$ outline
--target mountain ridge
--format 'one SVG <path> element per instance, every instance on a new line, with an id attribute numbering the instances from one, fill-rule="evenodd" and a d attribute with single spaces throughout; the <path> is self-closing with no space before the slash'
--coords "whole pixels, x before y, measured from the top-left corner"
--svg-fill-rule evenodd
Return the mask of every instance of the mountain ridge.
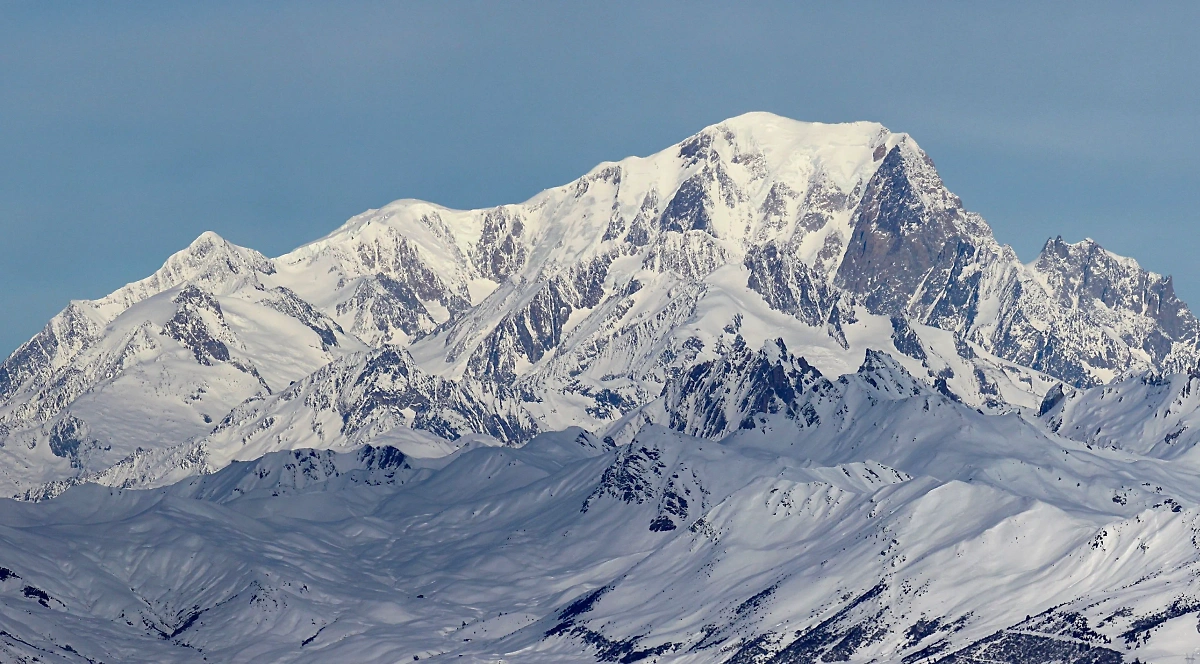
<path id="1" fill-rule="evenodd" d="M 1086 242 L 1071 245 L 1051 239 L 1037 259 L 1026 265 L 944 186 L 930 159 L 911 138 L 870 122 L 823 126 L 753 112 L 709 127 L 660 153 L 600 164 L 582 177 L 517 204 L 464 212 L 408 198 L 356 216 L 326 236 L 273 259 L 207 232 L 149 276 L 96 301 L 75 301 L 0 366 L 0 437 L 35 451 L 17 464 L 68 467 L 38 481 L 100 470 L 136 449 L 162 448 L 163 436 L 125 435 L 103 421 L 112 385 L 164 393 L 162 373 L 129 377 L 189 352 L 199 366 L 172 368 L 172 375 L 197 374 L 166 390 L 177 414 L 173 445 L 200 438 L 240 400 L 265 397 L 337 358 L 392 344 L 408 351 L 421 371 L 446 378 L 514 387 L 543 431 L 578 425 L 596 431 L 658 396 L 672 376 L 739 333 L 758 346 L 778 327 L 807 360 L 834 374 L 850 370 L 867 347 L 881 348 L 927 366 L 911 368 L 979 407 L 1036 406 L 1053 378 L 1084 388 L 1139 370 L 1172 371 L 1195 365 L 1200 326 L 1164 278 Z M 172 303 L 175 313 L 141 314 L 180 287 L 205 306 Z M 954 351 L 931 349 L 935 329 L 952 333 Z M 286 355 L 298 370 L 271 376 Z M 89 412 L 72 412 L 79 399 L 99 401 Z M 292 339 L 293 351 L 281 354 L 278 339 Z M 214 389 L 232 396 L 210 406 Z"/>

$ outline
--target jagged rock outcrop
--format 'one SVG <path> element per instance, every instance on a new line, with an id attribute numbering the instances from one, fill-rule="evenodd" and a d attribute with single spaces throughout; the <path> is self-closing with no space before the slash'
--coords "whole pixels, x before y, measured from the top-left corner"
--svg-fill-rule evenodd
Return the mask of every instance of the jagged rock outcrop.
<path id="1" fill-rule="evenodd" d="M 762 349 L 753 350 L 738 336 L 732 345 L 719 359 L 696 364 L 677 379 L 669 383 L 665 391 L 665 407 L 670 416 L 669 427 L 691 435 L 718 439 L 741 428 L 751 428 L 755 425 L 750 418 L 757 414 L 785 413 L 792 418 L 815 418 L 814 411 L 804 408 L 806 394 L 828 386 L 821 373 L 802 358 L 792 357 L 782 340 L 766 343 Z"/>

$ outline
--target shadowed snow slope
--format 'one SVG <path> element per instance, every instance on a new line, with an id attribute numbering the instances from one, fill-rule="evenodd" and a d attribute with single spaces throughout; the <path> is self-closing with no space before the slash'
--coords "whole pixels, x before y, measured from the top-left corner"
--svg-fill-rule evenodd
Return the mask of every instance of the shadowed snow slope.
<path id="1" fill-rule="evenodd" d="M 1015 416 L 990 417 L 921 386 L 881 356 L 856 373 L 809 390 L 820 424 L 768 414 L 719 443 L 649 426 L 627 445 L 615 447 L 579 429 L 538 436 L 522 448 L 474 447 L 434 460 L 415 459 L 387 446 L 346 453 L 284 450 L 162 489 L 131 491 L 83 484 L 41 504 L 8 502 L 0 512 L 0 645 L 9 661 L 354 661 L 671 662 L 944 661 L 1178 661 L 1200 643 L 1198 632 L 1200 499 L 1193 468 L 1049 436 Z"/>

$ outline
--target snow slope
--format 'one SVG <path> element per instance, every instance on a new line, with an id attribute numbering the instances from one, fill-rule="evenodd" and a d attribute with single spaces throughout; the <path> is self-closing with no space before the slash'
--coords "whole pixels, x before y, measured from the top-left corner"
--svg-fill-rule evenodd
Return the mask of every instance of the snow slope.
<path id="1" fill-rule="evenodd" d="M 137 491 L 81 485 L 46 503 L 6 503 L 0 513 L 0 645 L 10 661 L 276 661 L 679 662 L 924 661 L 1180 661 L 1200 643 L 1195 625 L 1200 603 L 1196 467 L 1059 438 L 1014 415 L 986 416 L 924 385 L 883 354 L 873 354 L 858 372 L 832 380 L 807 372 L 807 392 L 792 401 L 816 404 L 819 422 L 769 412 L 721 441 L 693 438 L 660 426 L 647 427 L 627 445 L 615 447 L 579 429 L 538 436 L 522 448 L 477 447 L 437 460 L 410 459 L 393 448 L 364 448 L 359 453 L 278 452 L 165 488 Z"/>

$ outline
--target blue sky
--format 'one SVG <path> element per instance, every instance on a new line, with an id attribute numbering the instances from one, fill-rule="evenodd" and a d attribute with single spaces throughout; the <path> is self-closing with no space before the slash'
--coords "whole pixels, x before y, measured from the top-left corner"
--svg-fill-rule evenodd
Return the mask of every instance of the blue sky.
<path id="1" fill-rule="evenodd" d="M 205 229 L 274 256 L 325 234 L 355 213 L 407 196 L 465 208 L 516 202 L 582 174 L 597 162 L 657 151 L 709 124 L 752 109 L 823 122 L 874 120 L 914 136 L 936 162 L 947 184 L 1028 261 L 1051 235 L 1074 241 L 1088 236 L 1156 271 L 1173 274 L 1182 297 L 1200 304 L 1200 182 L 1194 158 L 1200 148 L 1200 59 L 1195 50 L 1200 4 L 1012 3 L 986 10 L 978 3 L 632 3 L 186 3 L 0 2 L 0 356 L 14 349 L 71 299 L 98 297 L 148 274 Z"/>

